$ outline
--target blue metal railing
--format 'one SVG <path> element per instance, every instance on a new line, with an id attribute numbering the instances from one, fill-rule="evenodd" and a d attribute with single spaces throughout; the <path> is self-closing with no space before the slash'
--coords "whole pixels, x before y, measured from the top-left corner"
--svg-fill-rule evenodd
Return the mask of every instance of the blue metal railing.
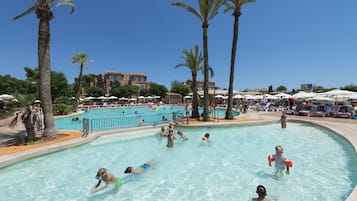
<path id="1" fill-rule="evenodd" d="M 83 128 L 84 136 L 87 136 L 88 134 L 88 131 L 93 132 L 101 131 L 114 130 L 126 128 L 132 128 L 144 126 L 153 126 L 164 123 L 167 123 L 172 120 L 176 121 L 184 116 L 180 110 L 176 112 L 162 113 L 157 114 L 139 115 L 123 116 L 115 117 L 101 118 L 97 118 L 89 119 L 89 124 L 83 124 Z M 86 130 L 87 133 L 85 134 Z"/>

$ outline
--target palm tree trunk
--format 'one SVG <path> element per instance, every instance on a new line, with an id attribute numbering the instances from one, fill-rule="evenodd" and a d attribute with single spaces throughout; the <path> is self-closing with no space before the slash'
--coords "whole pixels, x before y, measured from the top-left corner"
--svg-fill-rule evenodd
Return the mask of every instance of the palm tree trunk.
<path id="1" fill-rule="evenodd" d="M 199 116 L 198 104 L 198 100 L 197 85 L 197 75 L 196 73 L 192 73 L 192 84 L 191 88 L 192 92 L 192 118 L 199 118 L 200 114 Z"/>
<path id="2" fill-rule="evenodd" d="M 209 84 L 209 77 L 208 73 L 209 69 L 208 58 L 208 38 L 207 34 L 208 26 L 208 22 L 204 22 L 202 26 L 203 30 L 203 40 L 204 58 L 204 100 L 203 117 L 203 121 L 209 121 L 209 96 L 208 92 Z"/>
<path id="3" fill-rule="evenodd" d="M 48 137 L 56 137 L 56 132 L 54 123 L 53 110 L 51 90 L 51 79 L 50 56 L 50 27 L 49 20 L 44 20 L 40 19 L 39 25 L 38 44 L 38 57 L 40 76 L 40 89 L 41 105 L 43 110 L 44 116 L 44 135 Z"/>
<path id="4" fill-rule="evenodd" d="M 75 103 L 74 108 L 76 112 L 78 108 L 78 102 L 80 97 L 81 91 L 81 85 L 83 74 L 83 63 L 81 63 L 80 66 L 80 71 L 78 79 L 78 89 L 75 90 L 77 90 L 76 92 L 75 101 L 76 99 Z"/>
<path id="5" fill-rule="evenodd" d="M 227 109 L 225 119 L 233 119 L 233 94 L 234 78 L 235 62 L 236 54 L 236 50 L 238 38 L 238 29 L 240 12 L 238 9 L 238 11 L 234 13 L 234 32 L 232 45 L 231 56 L 230 76 L 229 82 L 228 97 Z"/>

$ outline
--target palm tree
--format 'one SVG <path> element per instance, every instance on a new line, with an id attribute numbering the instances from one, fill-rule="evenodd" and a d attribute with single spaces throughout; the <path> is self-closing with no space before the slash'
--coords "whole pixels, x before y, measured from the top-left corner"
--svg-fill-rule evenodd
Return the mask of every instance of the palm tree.
<path id="1" fill-rule="evenodd" d="M 54 123 L 53 110 L 51 90 L 51 78 L 50 55 L 50 25 L 49 21 L 54 17 L 52 9 L 59 6 L 71 6 L 71 13 L 75 12 L 74 11 L 74 5 L 72 0 L 34 0 L 34 4 L 24 12 L 17 16 L 12 19 L 16 20 L 20 18 L 31 13 L 35 12 L 39 20 L 38 39 L 38 57 L 40 76 L 40 86 L 39 84 L 41 102 L 44 115 L 45 136 L 50 137 L 56 137 L 57 134 Z"/>
<path id="2" fill-rule="evenodd" d="M 203 59 L 202 52 L 199 51 L 199 49 L 198 45 L 195 45 L 193 51 L 191 48 L 189 51 L 185 49 L 181 52 L 183 52 L 183 56 L 179 57 L 186 61 L 184 63 L 178 64 L 175 66 L 175 70 L 176 69 L 180 67 L 186 67 L 191 71 L 192 79 L 192 83 L 191 87 L 192 93 L 192 118 L 199 118 L 198 103 L 197 82 L 197 72 L 199 71 L 203 71 L 203 67 L 202 65 Z"/>
<path id="3" fill-rule="evenodd" d="M 80 63 L 80 72 L 78 78 L 78 83 L 75 84 L 75 90 L 74 88 L 75 98 L 75 102 L 74 109 L 77 110 L 78 102 L 78 101 L 80 97 L 81 87 L 83 72 L 83 67 L 85 63 L 91 62 L 88 58 L 87 54 L 83 53 L 76 52 L 72 58 L 72 64 L 75 64 Z"/>
<path id="4" fill-rule="evenodd" d="M 234 76 L 235 62 L 236 54 L 236 50 L 238 38 L 239 17 L 241 16 L 241 7 L 247 3 L 251 2 L 255 2 L 255 0 L 228 0 L 225 4 L 226 7 L 224 12 L 229 12 L 227 11 L 233 10 L 234 22 L 234 30 L 232 46 L 231 55 L 230 76 L 229 82 L 228 97 L 227 109 L 226 112 L 225 119 L 233 119 L 233 94 Z"/>
<path id="5" fill-rule="evenodd" d="M 203 34 L 204 66 L 204 100 L 203 117 L 203 121 L 209 121 L 209 112 L 208 108 L 209 104 L 209 96 L 208 92 L 209 82 L 209 75 L 208 52 L 208 38 L 207 34 L 209 22 L 212 19 L 218 14 L 219 10 L 220 7 L 224 4 L 226 0 L 198 0 L 199 6 L 199 10 L 197 10 L 190 6 L 184 3 L 180 2 L 175 2 L 171 4 L 171 5 L 180 7 L 185 9 L 189 12 L 190 12 L 200 19 L 202 23 Z"/>

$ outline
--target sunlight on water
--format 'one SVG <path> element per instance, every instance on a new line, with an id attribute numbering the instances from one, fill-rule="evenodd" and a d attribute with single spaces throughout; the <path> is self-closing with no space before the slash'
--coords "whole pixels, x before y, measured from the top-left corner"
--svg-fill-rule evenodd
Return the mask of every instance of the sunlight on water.
<path id="1" fill-rule="evenodd" d="M 144 201 L 161 200 L 184 200 L 195 201 L 218 200 L 227 201 L 239 200 L 246 201 L 255 196 L 255 187 L 260 184 L 266 185 L 269 197 L 278 197 L 280 201 L 294 201 L 319 200 L 342 201 L 346 199 L 353 189 L 357 182 L 357 158 L 350 144 L 321 128 L 299 123 L 290 123 L 285 130 L 281 129 L 279 124 L 233 127 L 225 127 L 183 128 L 184 133 L 188 136 L 189 140 L 183 143 L 179 137 L 175 142 L 174 148 L 166 148 L 167 139 L 158 136 L 159 128 L 155 131 L 142 131 L 129 135 L 114 135 L 102 137 L 85 145 L 26 161 L 0 170 L 0 200 L 51 200 L 140 200 Z M 94 177 L 99 167 L 104 167 L 116 176 L 123 177 L 126 182 L 121 187 L 118 193 L 113 192 L 113 184 L 108 190 L 92 195 L 88 193 L 97 181 Z M 290 176 L 276 177 L 274 173 L 274 168 L 268 166 L 266 158 L 268 154 L 274 152 L 274 147 L 278 144 L 283 145 L 285 156 L 292 160 L 294 164 L 290 171 Z M 149 159 L 156 159 L 156 164 L 144 174 L 126 176 L 123 172 L 127 166 L 138 166 Z M 202 143 L 200 139 L 204 132 L 210 132 L 211 143 Z"/>

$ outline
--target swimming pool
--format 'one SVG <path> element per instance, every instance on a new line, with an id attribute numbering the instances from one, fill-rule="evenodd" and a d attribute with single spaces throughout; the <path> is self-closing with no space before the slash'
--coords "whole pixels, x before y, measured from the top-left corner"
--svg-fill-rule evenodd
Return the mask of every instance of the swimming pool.
<path id="1" fill-rule="evenodd" d="M 158 136 L 158 129 L 127 133 L 129 135 L 116 135 L 104 136 L 85 145 L 25 161 L 0 170 L 0 190 L 1 198 L 14 201 L 21 200 L 121 200 L 188 200 L 193 201 L 220 200 L 224 201 L 237 200 L 248 200 L 256 195 L 254 190 L 259 183 L 267 187 L 268 197 L 276 196 L 281 201 L 296 201 L 319 200 L 342 201 L 346 199 L 353 189 L 357 182 L 357 159 L 353 149 L 349 143 L 328 131 L 319 127 L 301 123 L 289 123 L 288 129 L 281 129 L 279 124 L 247 126 L 182 128 L 190 140 L 183 142 L 178 138 L 173 148 L 166 148 L 167 139 Z M 126 178 L 127 183 L 122 185 L 119 192 L 115 194 L 111 185 L 108 190 L 92 195 L 88 194 L 90 190 L 96 183 L 95 175 L 99 167 L 105 167 L 110 172 L 119 177 L 126 176 L 123 172 L 128 165 L 137 166 L 150 159 L 155 159 L 156 163 L 152 169 L 141 175 L 132 175 Z M 290 171 L 290 176 L 285 176 L 281 178 L 274 176 L 274 168 L 268 166 L 266 158 L 268 154 L 274 152 L 274 147 L 277 143 L 284 146 L 284 154 L 294 162 L 294 166 Z M 210 132 L 211 144 L 205 144 L 199 140 L 204 132 Z"/>
<path id="2" fill-rule="evenodd" d="M 149 108 L 147 107 L 130 107 L 114 108 L 94 109 L 84 113 L 77 115 L 58 118 L 55 121 L 55 125 L 56 129 L 63 130 L 75 130 L 79 131 L 83 130 L 83 126 L 82 121 L 76 122 L 72 122 L 72 118 L 78 117 L 81 121 L 84 118 L 92 119 L 109 118 L 115 118 L 119 117 L 126 118 L 125 120 L 121 121 L 123 128 L 128 127 L 138 126 L 137 123 L 139 119 L 145 119 L 144 125 L 156 125 L 162 123 L 162 117 L 165 116 L 169 121 L 173 119 L 173 112 L 185 114 L 184 106 L 154 106 Z M 215 109 L 212 115 L 215 115 L 221 117 L 225 116 L 226 109 Z M 234 112 L 234 116 L 239 116 L 239 112 Z M 203 109 L 201 107 L 198 112 L 202 113 Z"/>

